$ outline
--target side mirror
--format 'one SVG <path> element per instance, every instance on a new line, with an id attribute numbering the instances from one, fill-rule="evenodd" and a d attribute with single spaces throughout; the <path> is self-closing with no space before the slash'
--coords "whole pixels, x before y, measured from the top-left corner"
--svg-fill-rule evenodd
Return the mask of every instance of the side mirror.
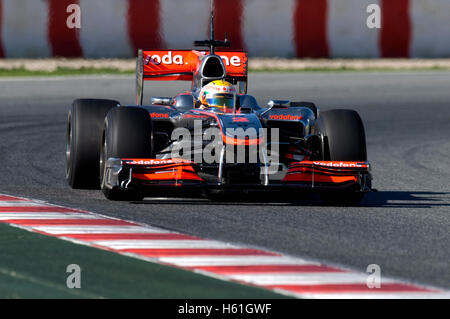
<path id="1" fill-rule="evenodd" d="M 270 100 L 268 103 L 269 108 L 286 108 L 290 107 L 290 101 L 288 100 Z"/>
<path id="2" fill-rule="evenodd" d="M 239 94 L 247 94 L 247 81 L 239 81 L 238 86 Z"/>
<path id="3" fill-rule="evenodd" d="M 153 104 L 151 105 L 172 105 L 172 98 L 170 97 L 152 97 L 151 103 Z"/>

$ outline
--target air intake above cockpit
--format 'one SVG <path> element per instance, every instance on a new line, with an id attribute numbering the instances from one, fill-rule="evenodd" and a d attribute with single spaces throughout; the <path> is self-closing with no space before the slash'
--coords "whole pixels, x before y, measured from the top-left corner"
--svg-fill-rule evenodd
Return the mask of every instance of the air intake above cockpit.
<path id="1" fill-rule="evenodd" d="M 200 70 L 200 74 L 203 79 L 220 79 L 225 77 L 226 75 L 225 67 L 222 60 L 219 56 L 214 55 L 210 55 L 205 57 L 203 61 Z"/>

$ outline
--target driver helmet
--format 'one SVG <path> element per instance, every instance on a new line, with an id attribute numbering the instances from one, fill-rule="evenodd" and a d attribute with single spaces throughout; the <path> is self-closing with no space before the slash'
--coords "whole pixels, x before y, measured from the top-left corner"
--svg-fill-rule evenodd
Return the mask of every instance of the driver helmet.
<path id="1" fill-rule="evenodd" d="M 226 81 L 222 80 L 216 80 L 209 83 L 202 88 L 199 95 L 199 99 L 202 105 L 207 107 L 216 108 L 220 111 L 226 113 L 232 112 L 235 110 L 236 96 L 236 90 L 232 84 Z"/>

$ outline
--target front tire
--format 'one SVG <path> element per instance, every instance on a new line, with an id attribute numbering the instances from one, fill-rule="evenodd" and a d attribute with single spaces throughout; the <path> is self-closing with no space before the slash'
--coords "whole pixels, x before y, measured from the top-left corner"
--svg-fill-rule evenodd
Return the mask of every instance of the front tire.
<path id="1" fill-rule="evenodd" d="M 112 189 L 105 186 L 106 163 L 109 158 L 152 158 L 153 143 L 152 124 L 151 118 L 147 110 L 137 107 L 121 107 L 116 109 L 112 109 L 107 115 L 104 124 L 104 128 L 102 142 L 102 149 L 100 153 L 100 164 L 101 188 L 106 198 L 113 200 L 141 200 L 143 197 L 139 190 L 123 190 L 116 187 Z"/>
<path id="2" fill-rule="evenodd" d="M 328 161 L 359 161 L 363 162 L 367 161 L 367 153 L 365 131 L 363 123 L 358 113 L 353 110 L 338 109 L 321 112 L 315 127 L 316 134 L 323 136 L 323 141 L 321 155 L 321 160 Z M 354 190 L 346 190 L 344 191 L 329 191 L 321 192 L 320 196 L 322 200 L 329 204 L 336 205 L 356 205 L 361 201 L 365 193 Z"/>
<path id="3" fill-rule="evenodd" d="M 71 108 L 68 113 L 67 129 L 66 134 L 66 179 L 69 185 L 75 189 L 99 189 L 99 165 L 98 158 L 100 153 L 103 125 L 106 114 L 113 108 L 117 107 L 120 103 L 114 100 L 94 99 L 77 99 L 73 103 Z"/>

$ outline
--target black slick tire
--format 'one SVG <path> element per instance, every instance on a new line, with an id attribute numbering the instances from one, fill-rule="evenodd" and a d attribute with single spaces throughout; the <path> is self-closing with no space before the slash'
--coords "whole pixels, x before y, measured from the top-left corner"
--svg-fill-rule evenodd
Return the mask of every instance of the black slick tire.
<path id="1" fill-rule="evenodd" d="M 363 123 L 358 113 L 354 110 L 339 109 L 321 112 L 315 127 L 316 134 L 322 134 L 323 140 L 321 159 L 325 161 L 359 161 L 363 162 L 367 161 L 367 153 L 365 131 Z M 356 205 L 361 201 L 364 196 L 363 192 L 352 190 L 346 190 L 344 191 L 325 191 L 320 193 L 320 198 L 328 204 L 337 205 L 343 205 L 347 206 Z"/>
<path id="2" fill-rule="evenodd" d="M 137 107 L 121 107 L 112 110 L 108 113 L 105 119 L 102 140 L 102 149 L 100 153 L 100 166 L 101 188 L 106 198 L 113 200 L 140 200 L 144 197 L 138 189 L 124 190 L 117 188 L 110 189 L 106 187 L 104 178 L 106 170 L 105 168 L 108 158 L 151 158 L 153 145 L 152 123 L 151 118 L 147 110 Z"/>
<path id="3" fill-rule="evenodd" d="M 119 101 L 99 99 L 77 99 L 73 103 L 68 113 L 67 129 L 66 134 L 66 179 L 69 185 L 75 189 L 99 189 L 99 159 L 104 119 L 109 110 L 120 105 Z"/>

